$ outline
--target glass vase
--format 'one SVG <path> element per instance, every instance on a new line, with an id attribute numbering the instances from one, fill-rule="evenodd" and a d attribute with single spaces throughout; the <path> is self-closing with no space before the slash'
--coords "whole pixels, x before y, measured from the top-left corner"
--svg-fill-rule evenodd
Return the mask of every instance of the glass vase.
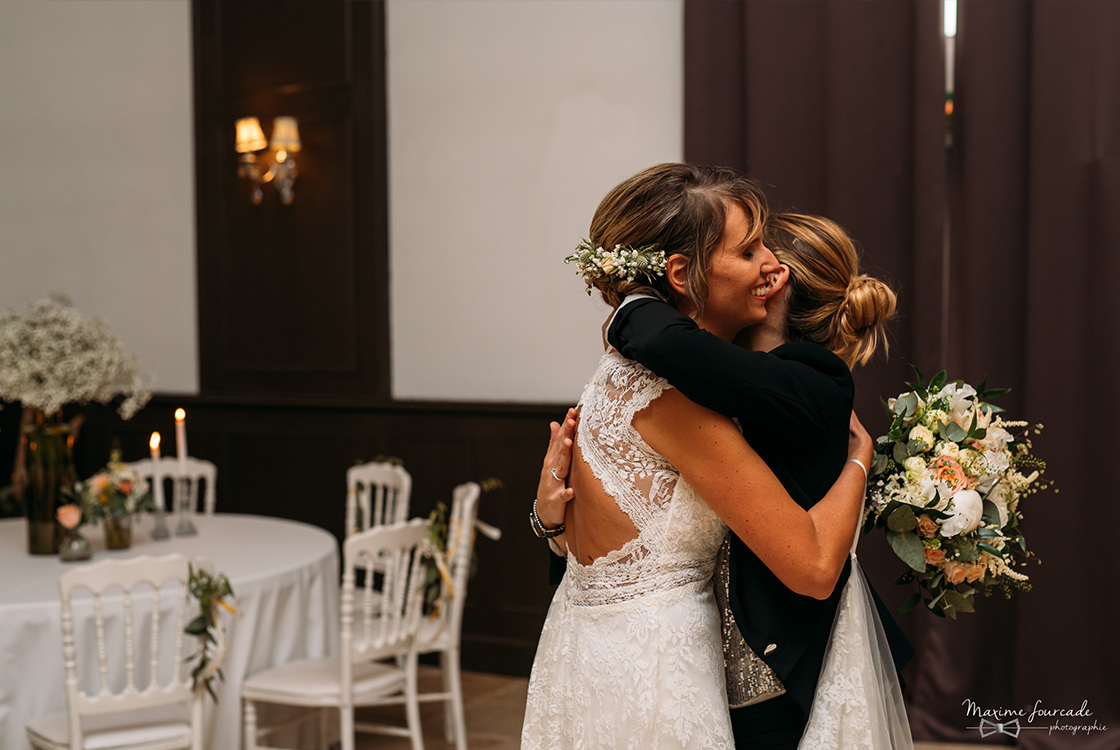
<path id="1" fill-rule="evenodd" d="M 61 561 L 66 562 L 74 562 L 88 560 L 91 556 L 91 547 L 89 542 L 81 533 L 79 529 L 67 529 L 63 528 L 60 537 L 58 554 Z"/>
<path id="2" fill-rule="evenodd" d="M 61 528 L 56 519 L 56 512 L 59 506 L 72 501 L 74 474 L 72 455 L 73 439 L 69 426 L 61 421 L 61 413 L 49 418 L 41 410 L 35 410 L 32 423 L 25 428 L 22 437 L 26 463 L 26 475 L 20 491 L 25 504 L 28 523 L 28 550 L 31 555 L 57 554 Z"/>
<path id="3" fill-rule="evenodd" d="M 128 549 L 131 545 L 132 529 L 132 519 L 130 515 L 116 517 L 107 517 L 103 519 L 106 545 L 107 549 L 116 550 Z"/>

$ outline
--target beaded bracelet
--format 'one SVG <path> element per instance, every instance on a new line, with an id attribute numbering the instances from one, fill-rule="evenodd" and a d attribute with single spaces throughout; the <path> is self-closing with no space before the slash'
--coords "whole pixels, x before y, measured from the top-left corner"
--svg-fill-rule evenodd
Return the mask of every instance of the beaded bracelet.
<path id="1" fill-rule="evenodd" d="M 565 530 L 565 524 L 562 523 L 557 527 L 550 529 L 544 527 L 539 517 L 537 510 L 537 501 L 535 498 L 529 518 L 533 533 L 539 538 L 548 539 L 561 535 Z"/>

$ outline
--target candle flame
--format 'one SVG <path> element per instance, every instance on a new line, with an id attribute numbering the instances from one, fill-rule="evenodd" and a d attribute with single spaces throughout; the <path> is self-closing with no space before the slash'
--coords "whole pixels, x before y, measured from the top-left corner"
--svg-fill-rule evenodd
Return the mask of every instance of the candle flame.
<path id="1" fill-rule="evenodd" d="M 185 420 L 185 410 L 181 408 L 177 408 L 174 414 L 174 417 L 177 422 L 181 422 Z"/>
<path id="2" fill-rule="evenodd" d="M 150 440 L 150 449 L 155 450 L 159 448 L 160 442 L 160 435 L 158 431 L 152 433 Z"/>

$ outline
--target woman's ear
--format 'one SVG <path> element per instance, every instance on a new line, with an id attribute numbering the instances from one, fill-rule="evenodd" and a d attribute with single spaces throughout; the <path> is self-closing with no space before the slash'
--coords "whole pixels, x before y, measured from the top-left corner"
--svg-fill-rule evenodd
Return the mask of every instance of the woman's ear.
<path id="1" fill-rule="evenodd" d="M 786 290 L 790 277 L 790 271 L 788 266 L 784 264 L 779 264 L 778 270 L 773 273 L 768 280 L 769 282 L 768 298 L 773 298 Z"/>
<path id="2" fill-rule="evenodd" d="M 689 264 L 689 259 L 685 256 L 681 254 L 673 254 L 666 260 L 665 275 L 671 287 L 676 294 L 687 298 L 687 283 Z"/>

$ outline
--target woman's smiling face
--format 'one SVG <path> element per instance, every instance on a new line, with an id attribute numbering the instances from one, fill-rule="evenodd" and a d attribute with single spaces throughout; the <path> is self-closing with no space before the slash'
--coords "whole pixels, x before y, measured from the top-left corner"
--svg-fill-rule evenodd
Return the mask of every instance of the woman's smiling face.
<path id="1" fill-rule="evenodd" d="M 780 268 L 776 258 L 764 244 L 758 231 L 753 233 L 748 217 L 738 202 L 731 202 L 728 207 L 724 231 L 719 247 L 713 252 L 707 276 L 708 292 L 703 314 L 698 322 L 701 327 L 729 342 L 743 329 L 758 324 L 766 318 L 766 303 L 771 277 Z"/>

